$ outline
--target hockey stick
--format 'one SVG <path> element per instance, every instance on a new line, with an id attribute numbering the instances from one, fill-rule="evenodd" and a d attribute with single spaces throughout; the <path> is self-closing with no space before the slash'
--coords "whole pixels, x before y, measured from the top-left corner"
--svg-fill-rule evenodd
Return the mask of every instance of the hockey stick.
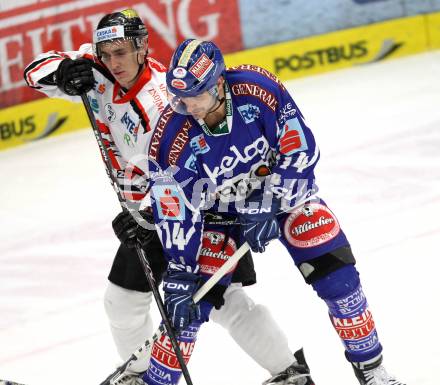
<path id="1" fill-rule="evenodd" d="M 164 307 L 162 299 L 156 285 L 148 260 L 144 251 L 138 243 L 136 249 L 138 256 L 151 289 L 171 343 L 187 385 L 193 385 L 192 381 L 173 329 Z M 97 124 L 95 117 L 90 105 L 87 95 L 84 92 L 81 97 L 93 130 L 96 139 L 100 148 L 103 159 L 109 176 L 122 208 L 125 211 L 129 211 L 127 203 L 122 195 L 120 187 L 112 166 L 107 149 L 104 144 L 102 136 Z"/>
<path id="2" fill-rule="evenodd" d="M 149 338 L 137 351 L 132 354 L 128 360 L 105 379 L 100 385 L 110 385 L 110 381 L 120 376 L 138 360 L 148 360 L 151 354 L 151 349 L 154 343 L 161 338 L 165 331 L 165 329 L 162 324 L 151 338 Z M 208 291 L 244 256 L 249 249 L 249 245 L 245 243 L 213 274 L 195 294 L 193 298 L 194 303 L 199 302 Z"/>
<path id="3" fill-rule="evenodd" d="M 0 380 L 0 385 L 25 385 L 23 384 L 11 381 L 4 380 Z"/>

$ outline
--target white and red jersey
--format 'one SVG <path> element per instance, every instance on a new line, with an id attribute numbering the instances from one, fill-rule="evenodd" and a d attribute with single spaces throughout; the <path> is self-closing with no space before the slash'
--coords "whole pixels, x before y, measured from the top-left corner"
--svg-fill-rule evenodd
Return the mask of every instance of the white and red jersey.
<path id="1" fill-rule="evenodd" d="M 52 51 L 41 54 L 26 67 L 24 74 L 25 80 L 29 86 L 51 97 L 61 98 L 81 103 L 81 97 L 67 95 L 60 90 L 55 83 L 54 74 L 62 60 L 68 57 L 72 59 L 83 57 L 92 61 L 95 81 L 95 86 L 88 94 L 90 103 L 116 173 L 122 192 L 126 199 L 137 201 L 141 200 L 146 196 L 147 174 L 148 167 L 146 156 L 152 132 L 161 113 L 167 104 L 165 73 L 166 69 L 162 64 L 151 58 L 147 58 L 145 68 L 137 81 L 129 90 L 125 92 L 104 65 L 94 57 L 91 44 L 84 44 L 76 51 L 62 52 Z"/>

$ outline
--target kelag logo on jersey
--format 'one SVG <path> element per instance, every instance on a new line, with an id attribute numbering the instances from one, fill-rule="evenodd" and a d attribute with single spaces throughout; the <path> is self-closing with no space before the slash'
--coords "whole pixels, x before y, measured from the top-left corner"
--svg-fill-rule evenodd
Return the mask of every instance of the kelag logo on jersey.
<path id="1" fill-rule="evenodd" d="M 180 220 L 184 219 L 185 215 L 185 205 L 182 197 L 180 193 L 175 185 L 154 185 L 152 188 L 158 214 L 160 219 L 171 220 Z"/>
<path id="2" fill-rule="evenodd" d="M 238 108 L 237 108 L 245 122 L 247 124 L 254 122 L 258 118 L 260 114 L 260 110 L 259 107 L 252 104 L 245 104 L 247 105 L 238 106 Z"/>
<path id="3" fill-rule="evenodd" d="M 259 157 L 265 161 L 270 150 L 270 146 L 265 137 L 261 136 L 253 142 L 242 148 L 238 148 L 234 145 L 229 147 L 229 154 L 220 159 L 217 166 L 216 166 L 211 170 L 207 164 L 203 162 L 203 168 L 209 178 L 213 180 L 223 175 L 232 171 L 241 164 L 245 164 L 252 161 L 255 157 Z"/>
<path id="4" fill-rule="evenodd" d="M 137 137 L 139 126 L 140 125 L 136 126 L 136 125 L 132 118 L 129 116 L 128 112 L 125 112 L 125 113 L 121 119 L 120 121 L 125 125 L 128 132 L 134 137 L 134 141 L 137 142 Z"/>
<path id="5" fill-rule="evenodd" d="M 293 154 L 297 152 L 304 151 L 308 149 L 307 143 L 304 134 L 303 130 L 297 118 L 287 120 L 281 132 L 280 142 L 280 152 L 284 155 L 288 156 Z"/>

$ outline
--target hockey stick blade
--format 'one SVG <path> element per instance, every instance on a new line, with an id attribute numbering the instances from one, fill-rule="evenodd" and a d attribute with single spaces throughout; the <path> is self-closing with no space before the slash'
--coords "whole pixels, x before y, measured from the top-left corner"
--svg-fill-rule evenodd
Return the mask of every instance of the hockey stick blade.
<path id="1" fill-rule="evenodd" d="M 24 384 L 11 381 L 4 380 L 0 380 L 0 385 L 24 385 Z"/>
<path id="2" fill-rule="evenodd" d="M 245 242 L 217 271 L 217 272 L 210 277 L 201 288 L 197 291 L 193 297 L 194 303 L 199 302 L 208 291 L 242 258 L 249 249 L 249 245 Z M 151 337 L 139 348 L 130 357 L 124 364 L 119 367 L 103 381 L 100 385 L 110 385 L 112 380 L 121 375 L 125 370 L 129 368 L 143 355 L 145 360 L 145 355 L 148 355 L 154 342 L 160 339 L 165 332 L 165 328 L 162 324 L 152 337 Z"/>

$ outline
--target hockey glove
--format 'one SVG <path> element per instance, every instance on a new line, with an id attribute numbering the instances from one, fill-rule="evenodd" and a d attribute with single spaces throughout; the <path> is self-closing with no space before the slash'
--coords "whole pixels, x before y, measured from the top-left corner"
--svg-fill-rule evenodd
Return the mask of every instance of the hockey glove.
<path id="1" fill-rule="evenodd" d="M 127 248 L 134 248 L 138 244 L 144 249 L 146 248 L 155 235 L 155 230 L 147 229 L 138 224 L 138 223 L 131 213 L 127 211 L 123 211 L 117 215 L 112 222 L 112 226 L 116 236 Z M 149 214 L 142 210 L 138 213 L 147 221 L 149 221 Z"/>
<path id="2" fill-rule="evenodd" d="M 72 96 L 80 95 L 89 91 L 94 87 L 94 78 L 92 68 L 92 64 L 90 60 L 83 58 L 73 60 L 69 58 L 65 58 L 60 64 L 56 72 L 56 82 L 58 87 L 66 94 Z"/>
<path id="3" fill-rule="evenodd" d="M 163 280 L 164 300 L 165 307 L 171 323 L 176 330 L 179 331 L 185 329 L 192 321 L 201 320 L 200 306 L 194 303 L 192 298 L 199 286 L 200 278 L 197 274 L 185 271 L 185 266 L 172 263 L 170 263 Z"/>
<path id="4" fill-rule="evenodd" d="M 253 194 L 247 199 L 243 208 L 238 208 L 238 215 L 241 226 L 241 231 L 253 252 L 264 252 L 267 245 L 271 240 L 280 238 L 281 233 L 276 215 L 280 206 L 280 200 L 274 198 L 270 195 L 264 195 L 263 193 Z"/>

